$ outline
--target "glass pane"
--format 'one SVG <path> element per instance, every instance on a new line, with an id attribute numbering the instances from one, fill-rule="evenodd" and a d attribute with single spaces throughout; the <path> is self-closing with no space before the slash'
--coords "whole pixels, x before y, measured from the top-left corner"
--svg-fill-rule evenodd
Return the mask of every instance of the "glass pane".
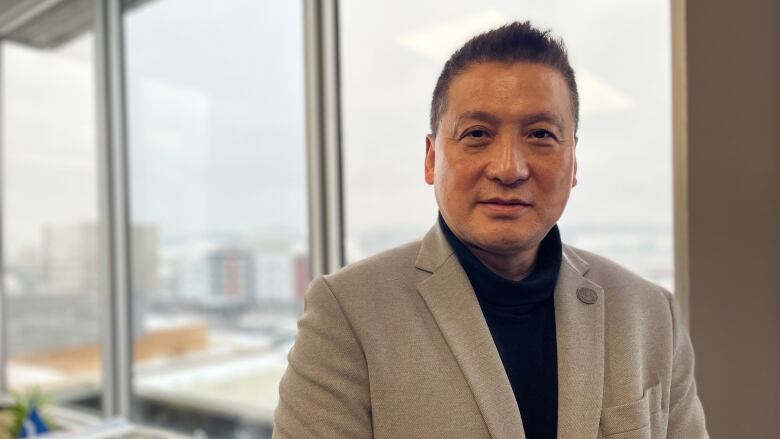
<path id="1" fill-rule="evenodd" d="M 135 271 L 134 286 L 135 346 L 134 389 L 140 421 L 190 434 L 199 429 L 213 437 L 270 437 L 272 414 L 278 399 L 278 383 L 286 366 L 286 354 L 294 338 L 304 290 L 309 280 L 305 164 L 302 11 L 300 2 L 181 0 L 161 0 L 127 12 L 125 19 L 131 198 Z"/>
<path id="2" fill-rule="evenodd" d="M 6 321 L 2 322 L 7 332 L 8 352 L 7 377 L 10 389 L 24 393 L 33 392 L 36 388 L 55 401 L 99 410 L 101 370 L 101 334 L 99 250 L 94 65 L 91 3 L 77 6 L 70 2 L 44 10 L 2 41 L 3 170 L 2 174 L 4 229 L 2 238 L 5 265 Z"/>
<path id="3" fill-rule="evenodd" d="M 400 243 L 421 237 L 435 221 L 436 207 L 433 192 L 423 181 L 424 138 L 427 133 L 430 98 L 438 75 L 448 56 L 471 36 L 514 20 L 531 20 L 537 27 L 548 28 L 565 39 L 577 75 L 581 101 L 581 117 L 577 150 L 579 180 L 560 223 L 564 242 L 600 253 L 671 289 L 673 285 L 671 141 L 671 70 L 669 1 L 643 0 L 628 2 L 609 0 L 579 2 L 572 0 L 532 1 L 498 0 L 476 3 L 464 0 L 423 2 L 407 0 L 392 2 L 345 0 L 340 3 L 346 234 L 348 259 L 353 261 Z"/>

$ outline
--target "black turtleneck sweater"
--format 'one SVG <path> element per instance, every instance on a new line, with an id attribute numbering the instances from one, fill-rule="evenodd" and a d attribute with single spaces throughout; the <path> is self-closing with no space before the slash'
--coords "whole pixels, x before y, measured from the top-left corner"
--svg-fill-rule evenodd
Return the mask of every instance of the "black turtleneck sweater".
<path id="1" fill-rule="evenodd" d="M 553 294 L 561 264 L 562 250 L 560 235 L 556 225 L 541 242 L 534 271 L 521 281 L 514 281 L 499 276 L 485 266 L 451 231 L 440 215 L 439 222 L 446 237 L 453 248 L 472 285 L 513 390 L 521 415 L 526 437 L 530 439 L 555 439 L 557 432 L 557 413 L 558 399 L 556 335 Z"/>

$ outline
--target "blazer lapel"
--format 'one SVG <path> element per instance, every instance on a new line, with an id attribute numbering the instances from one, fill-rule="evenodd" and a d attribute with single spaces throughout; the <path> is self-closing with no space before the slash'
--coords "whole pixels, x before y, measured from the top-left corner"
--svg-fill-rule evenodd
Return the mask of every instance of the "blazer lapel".
<path id="1" fill-rule="evenodd" d="M 556 326 L 558 366 L 558 439 L 571 439 L 597 436 L 602 406 L 604 374 L 604 295 L 603 288 L 583 276 L 588 270 L 587 263 L 566 247 L 554 296 Z M 583 302 L 578 296 L 578 290 L 585 299 Z"/>
<path id="2" fill-rule="evenodd" d="M 418 290 L 431 312 L 462 371 L 493 439 L 525 439 L 521 418 L 513 392 L 476 297 L 466 275 L 437 224 L 425 238 L 416 264 L 418 268 L 433 274 L 418 285 Z"/>

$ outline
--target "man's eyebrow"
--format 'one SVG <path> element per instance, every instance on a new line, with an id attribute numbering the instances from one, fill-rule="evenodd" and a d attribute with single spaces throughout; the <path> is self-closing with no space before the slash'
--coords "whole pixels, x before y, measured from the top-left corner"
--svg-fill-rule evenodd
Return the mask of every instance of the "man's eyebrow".
<path id="1" fill-rule="evenodd" d="M 520 122 L 524 125 L 530 125 L 536 123 L 543 122 L 547 122 L 555 125 L 558 130 L 564 131 L 564 122 L 562 118 L 558 115 L 554 113 L 544 111 L 528 115 L 520 119 Z"/>
<path id="2" fill-rule="evenodd" d="M 529 125 L 541 122 L 547 122 L 556 126 L 560 131 L 564 131 L 564 121 L 560 116 L 554 113 L 546 111 L 539 112 L 524 116 L 519 121 L 524 125 Z M 497 124 L 500 123 L 500 118 L 491 113 L 483 111 L 467 111 L 462 113 L 457 117 L 455 126 L 457 127 L 462 121 L 469 119 L 483 121 L 493 124 Z"/>
<path id="3" fill-rule="evenodd" d="M 498 117 L 490 113 L 482 111 L 467 111 L 462 113 L 457 117 L 455 126 L 459 125 L 463 120 L 470 119 L 484 121 L 493 124 L 497 124 L 501 121 Z"/>

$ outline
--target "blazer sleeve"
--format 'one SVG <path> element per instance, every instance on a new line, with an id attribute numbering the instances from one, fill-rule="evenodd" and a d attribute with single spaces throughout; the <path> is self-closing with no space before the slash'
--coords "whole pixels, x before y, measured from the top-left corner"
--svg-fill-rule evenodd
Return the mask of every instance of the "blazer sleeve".
<path id="1" fill-rule="evenodd" d="M 274 424 L 273 439 L 325 438 L 363 439 L 372 437 L 369 384 L 367 366 L 364 352 L 336 297 L 323 277 L 319 277 L 312 282 L 305 296 L 304 312 L 298 323 L 298 333 L 295 343 L 288 356 L 288 366 L 279 386 L 280 398 L 274 414 Z"/>
<path id="2" fill-rule="evenodd" d="M 674 328 L 672 378 L 670 393 L 669 412 L 667 435 L 667 439 L 709 439 L 706 429 L 703 408 L 697 393 L 694 375 L 694 355 L 692 345 L 687 331 L 681 321 L 679 307 L 673 295 L 667 293 L 670 303 Z"/>

